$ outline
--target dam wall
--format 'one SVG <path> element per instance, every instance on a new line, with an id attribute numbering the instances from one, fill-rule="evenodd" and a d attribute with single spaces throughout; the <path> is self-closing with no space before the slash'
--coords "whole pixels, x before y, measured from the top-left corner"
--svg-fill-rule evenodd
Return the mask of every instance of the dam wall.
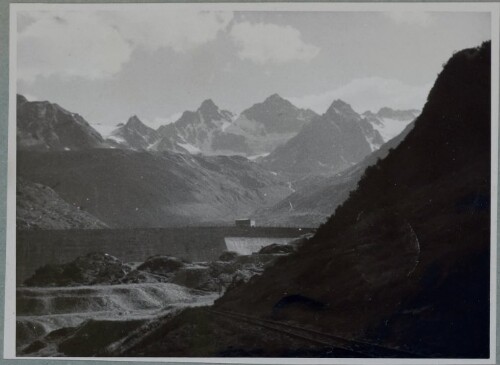
<path id="1" fill-rule="evenodd" d="M 222 252 L 228 250 L 225 237 L 242 237 L 293 238 L 309 232 L 307 229 L 263 227 L 187 227 L 185 228 L 106 229 L 92 230 L 48 230 L 18 231 L 16 246 L 16 281 L 18 285 L 32 275 L 38 267 L 48 264 L 59 264 L 69 262 L 80 256 L 93 252 L 101 252 L 110 254 L 125 262 L 141 262 L 154 255 L 169 255 L 192 261 L 209 261 L 216 260 Z"/>
<path id="2" fill-rule="evenodd" d="M 225 240 L 227 251 L 231 251 L 236 252 L 241 255 L 249 255 L 257 252 L 262 248 L 269 245 L 274 244 L 284 245 L 294 239 L 294 237 L 286 237 L 282 238 L 259 237 L 225 237 Z"/>

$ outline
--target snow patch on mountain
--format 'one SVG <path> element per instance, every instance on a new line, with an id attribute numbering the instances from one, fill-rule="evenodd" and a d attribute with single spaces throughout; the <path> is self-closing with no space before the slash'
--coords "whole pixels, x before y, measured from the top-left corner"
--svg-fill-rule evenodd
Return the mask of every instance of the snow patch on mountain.
<path id="1" fill-rule="evenodd" d="M 198 147 L 191 145 L 193 144 L 185 143 L 178 143 L 178 145 L 185 149 L 191 154 L 197 154 L 201 153 L 201 151 Z"/>

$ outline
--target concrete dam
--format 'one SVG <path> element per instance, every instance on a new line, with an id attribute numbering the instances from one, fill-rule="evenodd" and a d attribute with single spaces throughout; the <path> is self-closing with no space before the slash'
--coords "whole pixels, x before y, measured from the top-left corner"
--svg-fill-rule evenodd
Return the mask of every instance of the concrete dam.
<path id="1" fill-rule="evenodd" d="M 98 230 L 48 230 L 18 231 L 16 246 L 16 281 L 18 286 L 34 273 L 36 269 L 47 264 L 59 264 L 69 262 L 80 256 L 93 252 L 101 252 L 110 254 L 125 262 L 143 262 L 149 257 L 155 255 L 169 255 L 192 261 L 210 261 L 215 260 L 225 251 L 235 251 L 241 254 L 250 254 L 259 250 L 264 246 L 274 243 L 283 244 L 306 233 L 310 233 L 312 229 L 260 227 L 187 227 L 183 228 L 106 229 Z"/>

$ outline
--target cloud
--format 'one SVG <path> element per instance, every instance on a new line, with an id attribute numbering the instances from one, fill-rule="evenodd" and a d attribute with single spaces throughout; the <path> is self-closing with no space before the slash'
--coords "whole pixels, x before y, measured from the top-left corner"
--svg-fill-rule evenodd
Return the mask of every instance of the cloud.
<path id="1" fill-rule="evenodd" d="M 230 36 L 235 43 L 239 50 L 237 55 L 242 59 L 247 59 L 258 64 L 274 63 L 279 64 L 295 61 L 308 61 L 316 57 L 321 49 L 313 45 L 307 44 L 302 40 L 300 31 L 290 26 L 281 26 L 273 24 L 257 23 L 245 22 L 234 24 L 230 31 Z"/>
<path id="2" fill-rule="evenodd" d="M 18 77 L 26 81 L 32 81 L 38 76 L 82 77 L 92 79 L 106 78 L 118 73 L 130 58 L 134 50 L 141 48 L 152 51 L 162 48 L 170 48 L 177 52 L 185 52 L 215 39 L 219 31 L 226 28 L 234 15 L 230 12 L 199 12 L 185 9 L 180 11 L 107 11 L 92 12 L 88 11 L 49 12 L 45 11 L 31 12 L 22 16 L 23 23 L 18 36 Z"/>
<path id="3" fill-rule="evenodd" d="M 171 48 L 177 52 L 184 52 L 201 45 L 216 39 L 218 32 L 226 28 L 233 17 L 233 12 L 216 12 L 184 10 L 177 10 L 175 11 L 168 10 L 164 11 L 153 11 L 115 12 L 108 15 L 110 19 L 110 23 L 117 28 L 120 34 L 128 41 L 135 45 L 142 46 L 154 50 L 165 47 Z"/>
<path id="4" fill-rule="evenodd" d="M 117 30 L 102 22 L 100 18 L 91 13 L 73 12 L 57 13 L 39 12 L 34 22 L 29 25 L 18 35 L 18 77 L 27 81 L 31 81 L 38 76 L 49 76 L 55 74 L 67 77 L 79 76 L 93 79 L 106 77 L 118 72 L 131 55 L 131 47 L 120 35 Z"/>
<path id="5" fill-rule="evenodd" d="M 324 113 L 335 99 L 341 99 L 351 104 L 354 109 L 359 112 L 363 112 L 367 110 L 376 111 L 382 107 L 389 107 L 403 109 L 421 109 L 424 105 L 431 87 L 432 83 L 417 86 L 405 84 L 398 80 L 378 77 L 371 77 L 367 78 L 356 79 L 344 85 L 332 90 L 319 94 L 307 95 L 299 97 L 287 97 L 291 102 L 300 107 L 309 108 L 319 113 Z"/>
<path id="6" fill-rule="evenodd" d="M 384 13 L 392 20 L 398 24 L 403 24 L 426 27 L 432 24 L 434 19 L 431 13 L 427 12 L 402 11 L 394 11 L 392 12 Z"/>

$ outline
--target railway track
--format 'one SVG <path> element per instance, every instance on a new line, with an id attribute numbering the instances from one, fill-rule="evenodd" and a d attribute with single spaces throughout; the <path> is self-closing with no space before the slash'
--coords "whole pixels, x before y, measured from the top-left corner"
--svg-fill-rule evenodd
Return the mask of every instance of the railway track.
<path id="1" fill-rule="evenodd" d="M 211 309 L 209 312 L 219 316 L 237 321 L 246 323 L 293 337 L 299 339 L 327 348 L 341 349 L 350 357 L 363 357 L 402 358 L 420 358 L 420 355 L 396 349 L 384 347 L 366 342 L 351 340 L 340 337 L 301 327 L 276 321 L 259 318 L 239 313 Z"/>

